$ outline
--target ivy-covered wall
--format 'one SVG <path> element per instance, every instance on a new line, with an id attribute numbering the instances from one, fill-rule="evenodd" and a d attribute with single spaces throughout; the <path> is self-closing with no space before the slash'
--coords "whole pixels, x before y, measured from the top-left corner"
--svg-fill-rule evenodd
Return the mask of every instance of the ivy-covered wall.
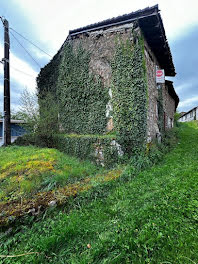
<path id="1" fill-rule="evenodd" d="M 48 64 L 43 68 L 41 70 L 37 78 L 37 85 L 38 95 L 41 96 L 42 96 L 43 93 L 43 97 L 48 91 L 56 97 L 57 86 L 59 73 L 59 66 L 61 62 L 61 58 L 60 53 L 59 51 Z"/>
<path id="2" fill-rule="evenodd" d="M 174 98 L 168 93 L 168 90 L 164 83 L 159 86 L 156 83 L 156 66 L 160 69 L 160 65 L 157 60 L 155 56 L 146 41 L 144 41 L 145 47 L 144 53 L 145 53 L 146 68 L 148 84 L 148 103 L 147 126 L 147 141 L 149 142 L 157 137 L 162 137 L 166 129 L 170 128 L 168 120 L 173 120 L 175 111 L 176 102 Z"/>
<path id="3" fill-rule="evenodd" d="M 123 148 L 124 152 L 130 155 L 137 151 L 141 151 L 146 145 L 147 134 L 147 115 L 148 95 L 145 63 L 144 56 L 144 43 L 143 38 L 135 33 L 133 33 L 133 40 L 118 44 L 117 47 L 115 56 L 112 62 L 112 90 L 113 118 L 115 129 L 118 135 L 117 139 Z"/>
<path id="4" fill-rule="evenodd" d="M 113 129 L 118 142 L 121 146 L 125 153 L 130 155 L 137 151 L 142 150 L 146 144 L 146 140 L 151 139 L 159 132 L 158 111 L 158 93 L 155 81 L 155 68 L 158 64 L 155 58 L 143 37 L 137 23 L 131 23 L 101 30 L 84 33 L 71 37 L 69 36 L 60 51 L 54 58 L 41 72 L 38 78 L 38 90 L 40 95 L 45 91 L 49 91 L 53 92 L 56 102 L 59 106 L 59 120 L 66 134 L 92 134 L 99 135 L 107 133 L 109 129 Z M 83 137 L 72 141 L 78 150 L 77 142 L 82 145 Z M 70 138 L 67 142 L 71 142 Z"/>
<path id="5" fill-rule="evenodd" d="M 163 96 L 163 106 L 165 113 L 165 121 L 164 119 L 165 124 L 164 124 L 166 129 L 168 129 L 172 127 L 174 119 L 175 110 L 176 106 L 176 102 L 175 101 L 171 96 L 168 91 L 168 84 L 164 85 L 163 93 L 162 98 Z"/>
<path id="6" fill-rule="evenodd" d="M 159 64 L 147 43 L 145 39 L 144 43 L 145 47 L 144 52 L 145 56 L 146 68 L 147 77 L 148 89 L 148 103 L 147 124 L 147 141 L 149 142 L 154 138 L 157 136 L 155 135 L 160 133 L 159 126 L 159 106 L 158 108 L 159 102 L 159 96 L 157 87 L 156 82 L 156 66 L 159 66 Z"/>
<path id="7" fill-rule="evenodd" d="M 109 100 L 108 89 L 104 85 L 99 75 L 94 74 L 89 70 L 90 58 L 90 53 L 84 49 L 80 44 L 74 52 L 71 44 L 67 43 L 64 47 L 63 54 L 59 70 L 59 75 L 57 85 L 57 94 L 59 105 L 60 121 L 66 133 L 89 134 L 103 134 L 105 131 L 107 123 L 106 112 L 106 106 Z"/>

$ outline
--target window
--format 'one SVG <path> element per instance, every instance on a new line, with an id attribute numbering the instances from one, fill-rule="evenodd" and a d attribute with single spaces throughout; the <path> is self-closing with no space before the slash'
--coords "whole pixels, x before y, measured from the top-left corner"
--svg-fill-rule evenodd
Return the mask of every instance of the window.
<path id="1" fill-rule="evenodd" d="M 156 104 L 156 116 L 158 120 L 158 101 Z"/>
<path id="2" fill-rule="evenodd" d="M 172 118 L 168 117 L 168 128 L 171 128 L 171 119 Z"/>
<path id="3" fill-rule="evenodd" d="M 190 113 L 190 117 L 193 117 L 193 112 L 191 111 Z"/>

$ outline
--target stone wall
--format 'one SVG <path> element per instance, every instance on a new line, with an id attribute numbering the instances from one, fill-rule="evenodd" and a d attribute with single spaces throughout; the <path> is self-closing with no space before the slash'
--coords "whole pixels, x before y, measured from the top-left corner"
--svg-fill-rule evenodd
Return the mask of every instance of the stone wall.
<path id="1" fill-rule="evenodd" d="M 90 67 L 90 71 L 95 74 L 100 75 L 103 81 L 105 87 L 109 87 L 109 102 L 106 107 L 106 116 L 108 120 L 106 129 L 110 132 L 113 128 L 112 111 L 113 111 L 111 103 L 112 94 L 111 87 L 112 72 L 111 69 L 111 62 L 114 57 L 116 49 L 116 42 L 119 41 L 125 43 L 127 39 L 132 40 L 133 36 L 132 35 L 132 31 L 133 23 L 123 25 L 119 26 L 115 26 L 111 28 L 85 33 L 80 34 L 76 36 L 73 36 L 68 39 L 68 42 L 72 44 L 74 51 L 80 45 L 91 54 Z"/>
<path id="2" fill-rule="evenodd" d="M 121 26 L 115 26 L 111 28 L 85 33 L 82 33 L 76 36 L 72 36 L 68 41 L 73 45 L 74 50 L 81 44 L 83 48 L 90 52 L 91 56 L 90 66 L 90 70 L 95 73 L 101 76 L 106 86 L 110 86 L 111 78 L 111 67 L 110 65 L 115 53 L 116 47 L 116 41 L 121 41 L 125 42 L 128 39 L 132 39 L 132 31 L 133 23 L 129 23 Z"/>
<path id="3" fill-rule="evenodd" d="M 70 37 L 67 41 L 71 43 L 75 51 L 80 44 L 91 54 L 90 69 L 93 73 L 100 75 L 102 79 L 105 86 L 109 88 L 109 95 L 111 100 L 112 95 L 110 85 L 111 87 L 111 62 L 114 56 L 116 48 L 116 41 L 121 41 L 126 42 L 126 40 L 132 40 L 133 37 L 132 32 L 133 23 L 127 24 L 106 29 L 85 33 L 80 34 L 76 36 Z M 160 67 L 158 61 L 145 40 L 145 59 L 147 71 L 148 95 L 148 106 L 147 129 L 147 134 L 148 142 L 159 134 L 158 119 L 158 92 L 156 82 L 156 66 Z M 168 94 L 168 89 L 162 84 L 163 90 L 163 96 L 165 115 L 165 123 L 167 128 L 172 126 L 172 121 L 174 117 L 175 107 L 175 102 L 173 98 Z M 107 106 L 107 116 L 109 119 L 107 126 L 107 131 L 113 129 L 113 122 L 110 109 L 113 110 L 110 102 Z M 138 28 L 135 30 L 140 31 Z"/>
<path id="4" fill-rule="evenodd" d="M 156 81 L 156 66 L 160 68 L 160 66 L 156 58 L 152 52 L 146 41 L 145 42 L 145 59 L 147 71 L 148 94 L 148 106 L 147 127 L 147 138 L 148 142 L 149 142 L 158 135 L 159 135 L 159 130 L 158 111 L 158 107 L 159 95 L 157 86 Z M 174 120 L 175 106 L 175 101 L 169 93 L 168 90 L 168 86 L 164 84 L 161 84 L 162 90 L 163 103 L 164 113 L 164 120 L 165 124 L 164 125 L 165 130 L 170 128 L 173 127 Z"/>
<path id="5" fill-rule="evenodd" d="M 145 59 L 147 71 L 147 75 L 148 93 L 148 105 L 147 124 L 147 139 L 149 143 L 159 132 L 158 121 L 158 92 L 156 82 L 156 65 L 159 65 L 154 55 L 145 40 Z"/>
<path id="6" fill-rule="evenodd" d="M 73 36 L 69 35 L 65 43 L 71 43 L 75 51 L 80 44 L 86 50 L 90 53 L 91 57 L 90 64 L 90 71 L 101 76 L 105 87 L 109 87 L 109 102 L 106 107 L 106 115 L 108 119 L 107 128 L 107 132 L 113 129 L 112 111 L 113 111 L 111 103 L 112 94 L 111 87 L 112 72 L 111 69 L 111 62 L 114 57 L 116 49 L 116 42 L 121 41 L 126 42 L 126 40 L 133 40 L 132 29 L 134 27 L 134 23 L 129 23 L 124 25 L 111 27 L 111 28 L 95 31 L 83 33 Z M 156 74 L 156 66 L 160 67 L 158 61 L 145 40 L 144 39 L 145 47 L 145 60 L 147 72 L 148 94 L 147 134 L 148 142 L 155 138 L 158 133 L 159 135 L 158 116 L 158 93 L 155 76 Z M 171 124 L 169 119 L 173 119 L 174 114 L 175 110 L 175 102 L 173 98 L 168 94 L 168 90 L 163 84 L 163 93 L 165 114 L 166 128 Z M 62 47 L 57 57 L 59 58 L 63 51 Z M 140 28 L 136 28 L 136 31 L 140 32 Z"/>
<path id="7" fill-rule="evenodd" d="M 166 85 L 164 86 L 163 87 L 163 100 L 164 112 L 165 129 L 168 129 L 173 127 L 174 120 L 175 106 L 175 101 L 170 95 L 168 91 L 168 86 Z"/>

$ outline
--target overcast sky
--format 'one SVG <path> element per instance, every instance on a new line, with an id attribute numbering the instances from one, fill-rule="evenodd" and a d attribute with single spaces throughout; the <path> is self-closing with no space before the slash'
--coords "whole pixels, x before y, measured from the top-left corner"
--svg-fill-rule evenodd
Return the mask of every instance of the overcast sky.
<path id="1" fill-rule="evenodd" d="M 17 31 L 40 47 L 46 52 L 54 56 L 63 43 L 67 36 L 69 30 L 127 13 L 158 4 L 160 9 L 167 37 L 172 53 L 177 75 L 173 78 L 175 89 L 180 98 L 179 111 L 186 111 L 198 105 L 198 76 L 197 72 L 198 54 L 197 50 L 198 44 L 198 17 L 197 13 L 198 7 L 198 0 L 192 0 L 185 1 L 175 0 L 132 0 L 35 0 L 0 0 L 0 15 L 5 17 L 9 21 L 10 27 Z M 12 30 L 9 31 L 14 35 L 10 35 L 11 43 L 11 101 L 13 109 L 17 109 L 21 92 L 26 88 L 31 91 L 35 90 L 36 84 L 35 79 L 41 68 L 50 61 L 50 57 L 37 49 L 23 39 Z M 3 96 L 3 65 L 0 64 L 0 112 L 2 108 Z M 0 58 L 3 58 L 3 26 L 0 24 Z M 36 62 L 31 59 L 20 45 L 15 38 L 26 48 L 36 61 Z"/>

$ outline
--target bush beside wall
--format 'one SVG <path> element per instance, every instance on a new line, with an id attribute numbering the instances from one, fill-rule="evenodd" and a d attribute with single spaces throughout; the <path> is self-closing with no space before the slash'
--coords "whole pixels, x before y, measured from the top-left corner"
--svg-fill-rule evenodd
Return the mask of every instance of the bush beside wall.
<path id="1" fill-rule="evenodd" d="M 103 135 L 105 136 L 97 135 L 92 135 L 62 134 L 58 134 L 44 140 L 33 134 L 28 134 L 18 138 L 14 144 L 19 145 L 35 145 L 39 147 L 52 147 L 57 149 L 69 155 L 77 157 L 83 160 L 89 160 L 99 165 L 107 167 L 111 167 L 117 164 L 122 155 L 122 152 L 115 140 L 115 135 Z"/>
<path id="2" fill-rule="evenodd" d="M 93 161 L 93 162 L 103 166 L 108 167 L 112 166 L 118 162 L 119 156 L 119 151 L 117 148 L 112 142 L 115 142 L 115 137 L 111 136 L 89 135 L 57 135 L 56 137 L 57 147 L 58 149 L 67 154 L 78 157 L 79 158 L 84 160 L 87 159 Z"/>

